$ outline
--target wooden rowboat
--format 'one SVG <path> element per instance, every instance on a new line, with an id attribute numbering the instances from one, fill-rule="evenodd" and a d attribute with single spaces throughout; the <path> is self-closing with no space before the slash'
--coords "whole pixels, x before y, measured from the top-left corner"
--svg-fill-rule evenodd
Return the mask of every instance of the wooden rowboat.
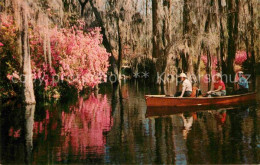
<path id="1" fill-rule="evenodd" d="M 219 111 L 239 109 L 247 109 L 247 108 L 256 106 L 256 104 L 254 103 L 250 103 L 248 104 L 244 104 L 237 106 L 231 106 L 211 107 L 206 106 L 189 108 L 187 107 L 147 107 L 146 116 L 148 118 L 155 118 L 157 117 L 168 116 L 183 113 L 187 113 L 185 112 L 192 113 L 196 112 L 195 113 L 199 112 L 210 111 L 214 110 L 215 111 Z"/>
<path id="2" fill-rule="evenodd" d="M 216 97 L 198 97 L 180 98 L 171 96 L 161 95 L 145 95 L 147 107 L 180 107 L 178 108 L 185 107 L 185 108 L 192 107 L 204 107 L 202 106 L 208 107 L 212 107 L 210 106 L 217 107 L 221 107 L 234 105 L 238 105 L 242 103 L 248 103 L 252 102 L 256 100 L 256 92 L 246 93 L 248 94 L 235 95 Z"/>

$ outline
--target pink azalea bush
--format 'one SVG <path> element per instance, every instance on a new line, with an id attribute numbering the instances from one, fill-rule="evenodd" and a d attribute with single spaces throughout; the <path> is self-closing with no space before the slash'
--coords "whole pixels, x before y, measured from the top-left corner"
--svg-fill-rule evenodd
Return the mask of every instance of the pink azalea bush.
<path id="1" fill-rule="evenodd" d="M 244 61 L 245 62 L 247 59 L 247 55 L 246 51 L 237 51 L 235 57 L 235 64 L 238 65 L 242 65 Z M 208 62 L 207 55 L 203 55 L 201 58 L 201 59 L 206 66 Z M 216 57 L 214 56 L 212 60 L 212 66 L 215 67 L 216 67 L 218 62 Z M 249 57 L 251 56 L 249 53 Z"/>
<path id="2" fill-rule="evenodd" d="M 33 80 L 40 80 L 42 86 L 44 86 L 46 90 L 57 86 L 59 81 L 66 82 L 71 86 L 75 87 L 79 91 L 86 87 L 93 87 L 106 80 L 106 75 L 109 65 L 108 59 L 110 55 L 102 45 L 102 37 L 100 28 L 95 28 L 85 32 L 83 29 L 84 22 L 79 22 L 79 26 L 73 26 L 70 28 L 60 28 L 54 27 L 47 30 L 43 30 L 44 28 L 30 24 L 29 37 Z M 18 29 L 12 17 L 0 15 L 0 60 L 6 59 L 6 65 L 5 70 L 1 70 L 7 79 L 11 80 L 15 79 L 20 80 L 20 72 L 19 56 L 17 52 L 18 48 L 17 39 Z M 49 65 L 48 56 L 48 51 L 45 53 L 47 49 L 44 50 L 44 46 L 45 40 L 49 37 L 50 39 L 51 65 Z"/>
<path id="3" fill-rule="evenodd" d="M 43 38 L 40 33 L 40 29 L 33 34 L 30 38 L 31 42 L 30 43 L 32 52 L 33 68 L 34 79 L 42 79 L 45 83 L 45 87 L 57 85 L 57 78 L 62 81 L 67 81 L 70 85 L 75 86 L 78 90 L 82 90 L 84 87 L 88 86 L 93 87 L 101 82 L 106 80 L 106 75 L 109 65 L 108 59 L 110 54 L 106 52 L 106 49 L 101 46 L 102 42 L 102 36 L 100 33 L 100 28 L 92 29 L 89 33 L 85 33 L 82 29 L 74 26 L 70 29 L 59 29 L 56 27 L 49 30 L 49 33 L 51 48 L 52 65 L 51 66 L 45 61 L 43 53 Z M 54 75 L 56 78 L 54 81 Z"/>
<path id="4" fill-rule="evenodd" d="M 218 61 L 216 57 L 214 55 L 211 60 L 212 67 L 215 68 L 217 67 Z M 203 62 L 206 67 L 208 62 L 207 56 L 208 55 L 203 55 L 202 54 L 201 59 Z"/>
<path id="5" fill-rule="evenodd" d="M 238 51 L 236 52 L 235 61 L 235 71 L 241 70 L 242 63 L 243 64 L 247 59 L 247 55 L 246 51 Z M 216 57 L 214 56 L 212 56 L 212 62 L 211 60 L 212 66 L 212 75 L 214 76 L 217 72 L 216 70 L 218 62 Z M 206 66 L 208 62 L 207 55 L 202 55 L 201 59 L 203 62 L 205 66 Z M 208 82 L 208 77 L 206 74 L 203 78 L 204 82 Z M 251 56 L 249 53 L 249 57 Z M 240 68 L 240 69 L 236 69 L 236 68 Z"/>
<path id="6" fill-rule="evenodd" d="M 214 56 L 212 56 L 211 62 L 212 66 L 211 70 L 211 74 L 214 78 L 214 75 L 218 72 L 216 71 L 217 67 L 218 61 L 216 57 Z M 201 59 L 205 66 L 207 66 L 208 62 L 208 60 L 207 55 L 203 55 L 202 54 Z M 202 82 L 208 83 L 209 79 L 208 75 L 204 75 L 202 79 L 204 81 Z"/>
<path id="7" fill-rule="evenodd" d="M 235 64 L 238 65 L 242 65 L 247 59 L 247 55 L 246 51 L 237 51 L 236 53 L 235 60 Z M 250 53 L 249 56 L 250 58 Z"/>

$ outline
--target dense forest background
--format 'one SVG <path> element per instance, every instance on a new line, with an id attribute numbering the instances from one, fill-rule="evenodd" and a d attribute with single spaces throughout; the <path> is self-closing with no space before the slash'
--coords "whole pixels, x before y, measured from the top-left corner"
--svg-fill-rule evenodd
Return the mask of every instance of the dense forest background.
<path id="1" fill-rule="evenodd" d="M 244 51 L 249 56 L 247 62 L 254 65 L 256 60 L 259 61 L 259 11 L 260 6 L 258 0 L 201 0 L 196 1 L 186 0 L 146 0 L 138 1 L 122 0 L 124 1 L 110 0 L 90 1 L 86 0 L 83 2 L 78 0 L 73 2 L 67 2 L 67 9 L 76 9 L 70 5 L 79 6 L 78 10 L 81 12 L 81 16 L 87 21 L 87 27 L 101 26 L 103 28 L 104 40 L 104 44 L 109 51 L 111 51 L 118 63 L 117 67 L 127 66 L 131 66 L 133 72 L 140 72 L 140 69 L 149 68 L 152 75 L 155 67 L 157 72 L 175 75 L 179 70 L 190 74 L 199 75 L 202 56 L 206 56 L 208 62 L 204 62 L 207 72 L 211 72 L 215 58 L 217 65 L 217 70 L 227 74 L 233 74 L 237 68 L 233 65 L 239 51 Z M 249 72 L 254 72 L 254 67 L 246 68 Z M 150 65 L 155 64 L 155 66 Z"/>
<path id="2" fill-rule="evenodd" d="M 186 0 L 148 0 L 136 1 L 124 0 L 120 1 L 114 0 L 103 0 L 95 1 L 87 0 L 83 1 L 77 0 L 64 2 L 64 7 L 68 9 L 69 13 L 81 13 L 81 17 L 85 19 L 88 27 L 94 27 L 98 26 L 102 27 L 104 36 L 104 44 L 108 51 L 112 53 L 118 63 L 117 67 L 130 66 L 134 73 L 146 67 L 151 69 L 150 74 L 156 67 L 156 72 L 174 74 L 178 73 L 178 69 L 184 72 L 197 75 L 200 70 L 202 56 L 206 56 L 207 60 L 206 68 L 209 73 L 216 57 L 217 69 L 225 73 L 234 74 L 235 69 L 234 62 L 239 51 L 245 51 L 248 56 L 247 62 L 254 65 L 255 60 L 259 60 L 259 11 L 260 6 L 258 0 L 201 0 L 196 1 Z M 150 65 L 155 63 L 155 67 Z M 76 7 L 78 11 L 75 11 Z"/>
<path id="3" fill-rule="evenodd" d="M 44 60 L 49 67 L 54 65 L 55 57 L 52 49 L 53 45 L 51 35 L 54 27 L 60 29 L 78 27 L 86 33 L 98 27 L 102 28 L 98 30 L 102 35 L 102 43 L 109 55 L 109 75 L 116 74 L 119 80 L 123 78 L 136 78 L 144 76 L 146 72 L 149 74 L 149 79 L 156 83 L 163 84 L 174 75 L 184 72 L 198 81 L 202 72 L 210 75 L 216 72 L 220 72 L 234 76 L 236 71 L 241 70 L 251 74 L 253 79 L 257 70 L 256 65 L 260 59 L 260 39 L 259 35 L 260 19 L 260 4 L 259 0 L 140 0 L 28 0 L 21 2 L 18 0 L 0 0 L 0 10 L 2 17 L 7 16 L 12 16 L 13 20 L 18 28 L 17 37 L 17 41 L 12 41 L 12 44 L 17 45 L 17 49 L 5 51 L 11 54 L 18 54 L 20 58 L 17 62 L 19 67 L 21 72 L 26 73 L 31 72 L 30 61 L 32 57 L 26 58 L 32 49 L 32 42 L 31 31 L 37 32 L 42 37 L 41 54 Z M 5 66 L 2 61 L 1 77 L 6 77 L 6 74 L 10 72 L 10 66 Z M 36 87 L 28 80 L 24 87 L 31 91 Z M 100 64 L 99 74 L 104 74 L 106 71 L 107 64 Z M 103 57 L 98 57 L 93 62 L 106 60 L 107 54 L 102 50 Z M 10 41 L 3 34 L 0 41 L 5 45 Z M 85 86 L 95 86 L 101 82 L 99 78 L 88 85 Z M 79 83 L 75 87 L 82 89 Z M 82 52 L 87 52 L 90 50 L 82 50 Z M 163 78 L 158 80 L 158 75 Z M 103 48 L 95 48 L 100 51 Z M 2 80 L 2 88 L 5 82 Z"/>

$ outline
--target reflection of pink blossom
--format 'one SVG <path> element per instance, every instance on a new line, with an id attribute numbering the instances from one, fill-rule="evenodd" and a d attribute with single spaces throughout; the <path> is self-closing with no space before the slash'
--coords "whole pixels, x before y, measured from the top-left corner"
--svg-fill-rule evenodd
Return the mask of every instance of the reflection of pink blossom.
<path id="1" fill-rule="evenodd" d="M 15 131 L 13 136 L 16 138 L 20 137 L 20 132 L 21 130 L 20 129 Z"/>
<path id="2" fill-rule="evenodd" d="M 13 127 L 12 126 L 9 130 L 9 136 L 12 136 L 14 131 Z"/>
<path id="3" fill-rule="evenodd" d="M 14 129 L 12 126 L 9 130 L 9 136 L 12 137 L 16 138 L 20 137 L 20 135 L 21 129 L 15 130 Z"/>
<path id="4" fill-rule="evenodd" d="M 49 112 L 50 111 L 46 110 L 46 116 L 44 120 L 40 122 L 36 121 L 35 120 L 33 128 L 34 134 L 34 136 L 37 137 L 37 135 L 43 133 L 44 131 L 45 135 L 45 139 L 47 138 L 48 132 L 47 127 L 49 123 Z"/>
<path id="5" fill-rule="evenodd" d="M 62 112 L 62 125 L 64 129 L 62 129 L 61 135 L 65 137 L 64 146 L 63 144 L 61 150 L 62 154 L 57 155 L 66 155 L 69 151 L 69 146 L 71 145 L 73 153 L 82 155 L 81 159 L 85 159 L 86 154 L 89 150 L 93 152 L 93 150 L 98 154 L 103 154 L 105 150 L 105 146 L 106 142 L 104 138 L 103 133 L 109 131 L 112 125 L 111 116 L 111 110 L 110 106 L 107 102 L 106 96 L 102 97 L 96 97 L 92 95 L 86 100 L 80 98 L 77 106 L 71 107 L 72 113 L 66 113 Z M 86 148 L 83 151 L 82 148 Z"/>
<path id="6" fill-rule="evenodd" d="M 93 94 L 87 99 L 79 98 L 78 103 L 70 107 L 70 112 L 64 112 L 64 111 L 60 114 L 56 111 L 46 111 L 45 119 L 41 121 L 35 121 L 34 126 L 34 139 L 40 134 L 45 134 L 45 141 L 47 138 L 49 129 L 54 130 L 60 133 L 59 142 L 56 147 L 57 150 L 55 159 L 58 161 L 66 160 L 70 151 L 75 155 L 80 155 L 82 156 L 76 159 L 86 159 L 87 153 L 94 152 L 98 155 L 103 155 L 105 151 L 106 140 L 104 136 L 104 132 L 109 132 L 113 124 L 113 120 L 111 114 L 111 107 L 108 101 L 106 96 L 98 95 L 96 98 Z M 58 126 L 61 124 L 61 127 Z M 56 129 L 60 128 L 60 130 Z"/>

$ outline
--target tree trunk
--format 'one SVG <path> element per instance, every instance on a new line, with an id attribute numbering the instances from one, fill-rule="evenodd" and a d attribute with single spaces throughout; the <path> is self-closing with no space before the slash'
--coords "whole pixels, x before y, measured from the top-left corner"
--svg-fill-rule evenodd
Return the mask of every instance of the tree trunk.
<path id="1" fill-rule="evenodd" d="M 251 42 L 250 47 L 251 57 L 251 61 L 250 59 L 251 65 L 253 67 L 249 67 L 252 69 L 250 70 L 253 84 L 253 90 L 255 90 L 256 82 L 255 63 L 256 65 L 255 58 L 255 47 L 254 40 L 255 36 L 254 25 L 254 10 L 252 0 L 250 0 L 249 5 L 249 10 L 251 18 L 250 24 L 249 28 L 250 27 Z"/>
<path id="2" fill-rule="evenodd" d="M 185 71 L 183 72 L 187 72 L 188 75 L 192 77 L 190 78 L 194 77 L 193 60 L 192 60 L 193 58 L 190 53 L 189 50 L 189 48 L 191 44 L 191 40 L 190 36 L 192 35 L 192 25 L 190 16 L 190 12 L 192 7 L 191 6 L 192 1 L 190 0 L 184 0 L 183 11 L 183 37 L 185 48 L 184 52 L 183 53 L 184 56 L 181 58 L 185 61 L 182 61 L 182 63 L 187 63 L 182 65 L 186 67 L 182 69 Z"/>
<path id="3" fill-rule="evenodd" d="M 163 1 L 164 11 L 163 29 L 162 37 L 163 45 L 163 54 L 158 58 L 162 58 L 163 63 L 163 67 L 161 66 L 159 66 L 157 67 L 162 69 L 161 72 L 165 72 L 164 79 L 164 83 L 168 77 L 167 66 L 168 68 L 169 56 L 170 50 L 172 46 L 171 39 L 171 0 L 165 0 Z M 165 83 L 163 84 L 166 85 Z"/>
<path id="4" fill-rule="evenodd" d="M 116 64 L 116 61 L 113 54 L 111 45 L 108 40 L 106 34 L 105 28 L 100 14 L 98 11 L 98 9 L 94 6 L 93 1 L 94 0 L 89 0 L 90 4 L 95 15 L 96 19 L 98 23 L 101 28 L 101 32 L 103 36 L 103 44 L 106 49 L 110 54 L 111 52 L 111 55 L 109 59 L 110 65 L 111 63 L 110 69 L 114 74 L 118 75 L 118 71 L 117 67 L 118 68 Z"/>
<path id="5" fill-rule="evenodd" d="M 188 3 L 189 0 L 184 0 L 183 11 L 183 34 L 184 36 L 188 33 L 190 32 L 189 23 L 190 22 L 189 15 L 189 9 L 188 5 L 189 1 Z"/>
<path id="6" fill-rule="evenodd" d="M 44 56 L 44 60 L 47 65 L 47 35 L 45 30 L 44 34 L 43 43 Z"/>
<path id="7" fill-rule="evenodd" d="M 196 74 L 197 78 L 197 83 L 199 87 L 200 83 L 200 71 L 201 57 L 201 53 L 202 55 L 201 49 L 197 58 L 197 62 L 195 66 L 195 69 L 194 73 Z"/>
<path id="8" fill-rule="evenodd" d="M 161 48 L 163 41 L 162 42 L 162 37 L 160 34 L 160 24 L 161 26 L 159 19 L 159 7 L 158 5 L 160 4 L 158 0 L 152 0 L 152 26 L 153 34 L 152 43 L 153 47 L 152 56 L 154 58 L 156 58 L 156 63 L 157 81 L 155 81 L 159 84 L 164 83 L 164 80 L 161 81 L 161 77 L 160 79 L 158 76 L 162 77 L 161 74 L 164 74 L 165 69 L 166 65 L 166 62 L 164 58 L 164 53 L 162 50 L 162 46 Z"/>
<path id="9" fill-rule="evenodd" d="M 179 53 L 181 54 L 181 60 L 182 64 L 181 62 L 182 65 L 181 68 L 182 66 L 181 70 L 182 68 L 181 72 L 186 73 L 188 70 L 188 61 L 184 52 Z"/>
<path id="10" fill-rule="evenodd" d="M 117 22 L 118 38 L 118 47 L 119 45 L 118 54 L 118 80 L 120 84 L 121 80 L 120 82 L 121 79 L 121 71 L 122 63 L 123 49 L 122 50 L 123 46 L 122 39 L 122 35 L 120 25 L 120 20 L 118 17 Z"/>
<path id="11" fill-rule="evenodd" d="M 19 69 L 21 72 L 23 64 L 22 47 L 22 41 L 21 34 L 21 30 L 19 30 L 18 38 L 17 39 L 18 49 L 17 53 L 19 54 L 19 66 L 20 64 Z"/>
<path id="12" fill-rule="evenodd" d="M 23 67 L 22 65 L 24 79 L 23 88 L 23 93 L 24 103 L 27 104 L 34 104 L 36 103 L 35 98 L 33 84 L 32 78 L 31 61 L 29 46 L 28 29 L 28 21 L 26 7 L 26 2 L 23 2 L 21 7 L 22 23 L 22 31 L 21 35 L 22 43 L 22 51 L 23 63 Z"/>
<path id="13" fill-rule="evenodd" d="M 210 26 L 211 22 L 211 11 L 212 10 L 208 9 L 208 13 L 207 18 L 205 25 L 205 29 L 204 29 L 207 34 L 209 31 Z M 210 8 L 214 7 L 213 6 L 213 0 L 211 0 L 210 3 Z"/>
<path id="14" fill-rule="evenodd" d="M 234 64 L 235 56 L 237 48 L 238 30 L 238 26 L 239 16 L 238 18 L 239 10 L 239 0 L 229 0 L 228 3 L 228 16 L 227 20 L 228 38 L 228 48 L 227 67 L 227 73 L 228 75 L 231 79 L 232 81 L 234 78 Z M 230 86 L 234 85 L 229 81 L 228 80 L 228 85 Z"/>
<path id="15" fill-rule="evenodd" d="M 222 64 L 220 50 L 219 48 L 216 48 L 217 60 L 217 66 L 216 71 L 220 73 L 222 73 L 222 66 L 221 68 Z"/>
<path id="16" fill-rule="evenodd" d="M 48 62 L 49 68 L 53 67 L 52 66 L 52 58 L 51 43 L 49 34 L 49 30 L 48 19 L 46 19 L 47 25 L 47 48 Z"/>
<path id="17" fill-rule="evenodd" d="M 222 20 L 220 20 L 220 56 L 221 64 L 222 72 L 223 74 L 227 74 L 226 71 L 226 64 L 224 60 L 225 58 L 224 48 L 225 44 L 224 46 L 225 42 L 224 31 L 223 29 Z"/>
<path id="18" fill-rule="evenodd" d="M 212 76 L 212 69 L 211 71 L 212 65 L 212 60 L 211 55 L 208 47 L 207 50 L 207 67 L 208 81 L 208 90 L 211 90 Z"/>
<path id="19" fill-rule="evenodd" d="M 148 15 L 148 2 L 149 4 L 148 0 L 146 0 L 146 19 Z"/>
<path id="20" fill-rule="evenodd" d="M 19 72 L 23 71 L 22 70 L 22 48 L 21 35 L 22 23 L 21 18 L 22 20 L 21 16 L 21 12 L 20 10 L 21 8 L 18 2 L 16 1 L 11 1 L 13 9 L 14 20 L 18 26 L 19 33 L 17 35 L 17 52 L 19 57 L 18 61 L 19 59 Z M 1 11 L 1 6 L 0 8 L 0 13 Z M 2 9 L 4 9 L 3 7 Z"/>
<path id="21" fill-rule="evenodd" d="M 152 57 L 154 58 L 158 58 L 160 54 L 160 47 L 159 45 L 161 40 L 160 39 L 159 27 L 159 23 L 158 8 L 159 3 L 158 0 L 152 0 L 152 21 L 153 33 L 153 37 L 152 41 L 153 47 Z"/>
<path id="22" fill-rule="evenodd" d="M 193 82 L 197 81 L 193 79 L 195 78 L 194 75 L 193 58 L 191 55 L 188 55 L 188 69 L 187 73 L 190 78 L 191 78 L 192 82 Z"/>
<path id="23" fill-rule="evenodd" d="M 86 4 L 88 3 L 88 0 L 85 0 L 83 3 L 82 0 L 79 0 L 79 1 L 81 8 L 81 16 L 82 18 L 84 16 L 84 12 Z"/>
<path id="24" fill-rule="evenodd" d="M 169 47 L 171 43 L 171 0 L 164 0 L 164 12 L 165 14 L 163 22 L 163 30 L 162 37 L 164 50 L 164 54 L 167 59 L 169 52 L 169 50 L 170 48 L 167 49 L 167 47 Z"/>
<path id="25" fill-rule="evenodd" d="M 223 8 L 221 2 L 223 0 L 218 0 L 219 12 L 219 16 L 220 32 L 220 44 L 219 42 L 220 48 L 219 52 L 220 54 L 220 58 L 221 66 L 220 64 L 221 68 L 222 74 L 227 74 L 226 64 L 224 60 L 225 59 L 225 55 L 224 51 L 225 41 L 224 32 L 222 20 L 223 14 Z M 225 80 L 224 80 L 225 82 L 227 81 Z"/>

